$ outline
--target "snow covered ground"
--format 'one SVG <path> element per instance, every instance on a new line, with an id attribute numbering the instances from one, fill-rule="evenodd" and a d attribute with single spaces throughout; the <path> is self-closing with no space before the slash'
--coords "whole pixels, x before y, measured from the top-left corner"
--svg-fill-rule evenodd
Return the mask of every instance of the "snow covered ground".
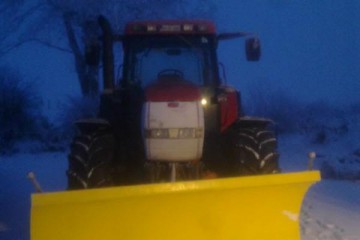
<path id="1" fill-rule="evenodd" d="M 29 240 L 30 195 L 34 190 L 26 175 L 30 170 L 35 172 L 45 191 L 65 190 L 66 182 L 65 174 L 66 166 L 66 153 L 60 152 L 53 153 L 26 153 L 0 157 L 0 240 Z M 351 181 L 326 179 L 312 187 L 305 198 L 301 214 L 301 231 L 303 240 L 340 240 L 360 240 L 360 230 L 359 226 L 360 218 L 360 181 Z M 307 169 L 307 153 L 312 150 L 323 156 L 315 161 L 315 168 L 321 168 L 327 162 L 340 156 L 346 155 L 353 150 L 353 145 L 337 142 L 322 145 L 312 144 L 306 136 L 296 135 L 280 135 L 281 164 L 284 172 L 291 172 Z M 357 168 L 351 167 L 348 171 L 357 171 Z"/>
<path id="2" fill-rule="evenodd" d="M 5 157 L 0 155 L 0 240 L 29 240 L 29 234 L 30 200 L 30 195 L 34 190 L 33 186 L 27 178 L 27 173 L 33 171 L 37 174 L 37 178 L 42 184 L 45 191 L 54 191 L 64 189 L 66 184 L 65 174 L 66 162 L 66 154 L 62 153 L 42 153 L 38 154 L 19 154 Z"/>
<path id="3" fill-rule="evenodd" d="M 358 78 L 360 71 L 358 66 L 359 52 L 359 31 L 353 31 L 359 28 L 359 1 L 305 1 L 220 1 L 218 26 L 221 32 L 250 31 L 259 33 L 263 44 L 264 53 L 260 64 L 246 64 L 245 68 L 239 67 L 239 53 L 240 42 L 235 41 L 220 45 L 220 58 L 227 70 L 227 78 L 237 80 L 231 83 L 242 89 L 244 100 L 253 101 L 252 88 L 262 84 L 267 89 L 283 89 L 297 99 L 302 99 L 310 102 L 323 99 L 327 103 L 343 105 L 359 99 L 360 82 Z M 314 138 L 324 143 L 314 143 L 314 139 L 306 135 L 280 135 L 281 164 L 283 172 L 292 172 L 306 169 L 308 164 L 307 153 L 314 150 L 318 155 L 314 165 L 316 169 L 321 169 L 326 179 L 312 188 L 308 193 L 304 201 L 301 219 L 302 238 L 307 240 L 326 239 L 360 240 L 360 145 L 359 141 L 360 125 L 360 115 L 353 118 L 336 113 L 338 117 L 329 125 L 325 126 L 325 133 L 332 131 L 337 133 L 328 135 L 327 139 L 320 133 Z M 66 153 L 61 152 L 53 153 L 20 153 L 10 156 L 0 156 L 0 240 L 29 240 L 30 195 L 34 190 L 26 176 L 29 171 L 34 171 L 46 192 L 65 189 Z M 28 82 L 38 81 L 41 95 L 44 99 L 44 110 L 52 121 L 58 117 L 58 111 L 63 112 L 62 105 L 64 97 L 79 94 L 79 86 L 74 80 L 76 76 L 72 59 L 68 53 L 60 53 L 54 49 L 45 48 L 37 43 L 29 43 L 26 47 L 17 49 L 3 61 L 23 74 Z M 317 115 L 318 122 L 309 125 L 316 129 L 322 129 L 324 122 L 328 122 L 329 116 L 319 119 Z M 342 126 L 354 129 L 344 135 Z M 295 112 L 296 117 L 306 115 Z M 343 126 L 343 119 L 349 120 Z"/>
<path id="4" fill-rule="evenodd" d="M 317 169 L 322 170 L 322 174 L 325 179 L 311 187 L 304 200 L 300 217 L 302 240 L 360 240 L 360 182 L 360 178 L 352 178 L 352 181 L 348 180 L 337 180 L 336 177 L 347 178 L 343 175 L 350 177 L 359 177 L 360 173 L 360 162 L 354 163 L 360 156 L 350 156 L 354 149 L 354 145 L 353 141 L 349 142 L 353 136 L 346 136 L 338 141 L 334 141 L 327 144 L 312 144 L 308 136 L 302 135 L 292 135 L 288 136 L 280 136 L 281 165 L 284 172 L 290 172 L 308 169 L 308 152 L 315 151 L 320 157 L 315 159 L 314 166 Z M 325 166 L 331 166 L 335 172 L 329 175 L 328 170 Z M 345 158 L 349 159 L 342 164 L 342 162 Z"/>
<path id="5" fill-rule="evenodd" d="M 325 180 L 320 183 L 312 187 L 308 193 L 303 203 L 301 214 L 301 224 L 302 240 L 360 240 L 360 231 L 359 227 L 360 219 L 360 184 L 348 181 L 330 180 Z"/>

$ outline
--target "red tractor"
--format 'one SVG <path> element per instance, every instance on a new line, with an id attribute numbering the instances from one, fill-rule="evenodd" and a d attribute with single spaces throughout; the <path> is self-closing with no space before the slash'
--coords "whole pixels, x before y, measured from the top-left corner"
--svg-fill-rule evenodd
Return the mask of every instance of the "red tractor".
<path id="1" fill-rule="evenodd" d="M 273 132 L 269 128 L 271 120 L 244 116 L 241 106 L 240 94 L 236 89 L 224 85 L 220 76 L 216 50 L 220 40 L 241 37 L 248 37 L 245 42 L 247 61 L 257 61 L 260 57 L 260 43 L 258 39 L 246 33 L 235 33 L 217 34 L 213 22 L 192 20 L 180 21 L 154 21 L 132 22 L 127 24 L 123 35 L 113 35 L 108 21 L 103 17 L 99 17 L 99 23 L 103 31 L 102 42 L 102 54 L 104 89 L 101 98 L 98 118 L 79 120 L 77 124 L 80 134 L 73 139 L 69 156 L 69 168 L 67 172 L 69 189 L 94 188 L 103 186 L 199 179 L 213 177 L 226 177 L 259 174 L 267 174 L 279 172 L 277 147 L 277 141 Z M 122 43 L 124 51 L 123 55 L 122 78 L 116 82 L 114 78 L 113 44 L 118 41 Z"/>

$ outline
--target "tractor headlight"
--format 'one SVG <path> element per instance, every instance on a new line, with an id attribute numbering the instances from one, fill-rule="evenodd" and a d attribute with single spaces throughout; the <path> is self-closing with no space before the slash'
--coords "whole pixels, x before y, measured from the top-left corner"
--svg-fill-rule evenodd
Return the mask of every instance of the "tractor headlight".
<path id="1" fill-rule="evenodd" d="M 168 139 L 182 139 L 197 138 L 201 138 L 203 135 L 203 129 L 201 128 L 171 128 L 169 129 L 166 128 L 162 129 L 149 129 L 145 130 L 145 134 L 146 138 Z"/>
<path id="2" fill-rule="evenodd" d="M 181 128 L 183 129 L 179 129 L 178 139 L 179 138 L 194 138 L 195 136 L 195 129 L 191 128 Z"/>
<path id="3" fill-rule="evenodd" d="M 147 138 L 169 138 L 169 133 L 168 129 L 151 129 L 146 131 Z"/>
<path id="4" fill-rule="evenodd" d="M 201 101 L 201 105 L 205 107 L 208 103 L 207 99 L 206 98 L 202 98 Z"/>

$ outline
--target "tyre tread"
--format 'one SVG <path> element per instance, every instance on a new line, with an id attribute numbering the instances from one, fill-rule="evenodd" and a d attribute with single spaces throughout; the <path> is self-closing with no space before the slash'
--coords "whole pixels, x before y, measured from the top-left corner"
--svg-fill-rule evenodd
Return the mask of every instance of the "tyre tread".
<path id="1" fill-rule="evenodd" d="M 114 137 L 110 133 L 103 131 L 96 131 L 92 133 L 85 134 L 75 137 L 70 147 L 70 153 L 68 157 L 69 166 L 67 171 L 68 183 L 68 188 L 70 189 L 93 188 L 111 185 L 111 165 L 113 160 L 114 148 Z"/>
<path id="2" fill-rule="evenodd" d="M 274 133 L 266 129 L 256 128 L 241 128 L 238 130 L 237 147 L 237 162 L 240 163 L 239 168 L 240 173 L 245 175 L 262 174 L 275 173 L 280 171 L 278 164 L 279 155 L 277 152 L 277 140 Z"/>

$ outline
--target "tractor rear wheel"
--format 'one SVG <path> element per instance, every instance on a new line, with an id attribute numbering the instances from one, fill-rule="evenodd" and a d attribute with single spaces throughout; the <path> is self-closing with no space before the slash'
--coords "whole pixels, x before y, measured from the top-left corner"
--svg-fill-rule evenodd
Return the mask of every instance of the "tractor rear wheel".
<path id="1" fill-rule="evenodd" d="M 97 188 L 112 185 L 112 174 L 111 172 L 114 155 L 114 147 L 115 141 L 113 135 L 103 130 L 98 130 L 91 133 L 82 134 L 74 138 L 71 146 L 70 153 L 68 157 L 69 165 L 67 173 L 68 183 L 68 189 L 74 189 Z"/>
<path id="2" fill-rule="evenodd" d="M 240 128 L 237 133 L 236 142 L 236 159 L 238 168 L 238 172 L 242 175 L 268 174 L 280 172 L 278 161 L 279 155 L 277 152 L 277 140 L 273 131 L 268 130 L 261 128 Z"/>

